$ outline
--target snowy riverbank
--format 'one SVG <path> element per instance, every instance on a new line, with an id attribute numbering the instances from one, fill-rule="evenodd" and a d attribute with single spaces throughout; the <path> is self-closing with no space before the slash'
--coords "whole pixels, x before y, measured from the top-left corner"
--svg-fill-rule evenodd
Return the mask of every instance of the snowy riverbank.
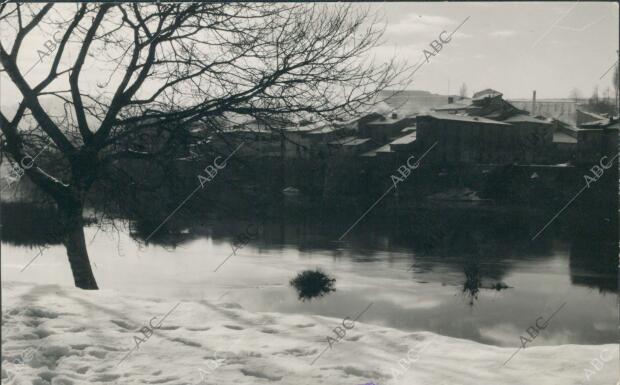
<path id="1" fill-rule="evenodd" d="M 105 290 L 90 292 L 54 285 L 38 286 L 14 282 L 2 282 L 2 382 L 11 384 L 58 385 L 81 384 L 269 384 L 304 385 L 309 384 L 356 385 L 372 382 L 378 385 L 517 385 L 548 385 L 615 384 L 618 380 L 618 344 L 592 346 L 572 345 L 523 348 L 507 365 L 501 366 L 515 352 L 516 348 L 501 348 L 424 332 L 412 333 L 366 324 L 363 317 L 351 327 L 350 321 L 346 321 L 346 336 L 329 347 L 327 336 L 336 338 L 332 329 L 343 325 L 342 319 L 271 313 L 250 313 L 223 298 L 219 301 L 179 302 L 137 297 Z"/>

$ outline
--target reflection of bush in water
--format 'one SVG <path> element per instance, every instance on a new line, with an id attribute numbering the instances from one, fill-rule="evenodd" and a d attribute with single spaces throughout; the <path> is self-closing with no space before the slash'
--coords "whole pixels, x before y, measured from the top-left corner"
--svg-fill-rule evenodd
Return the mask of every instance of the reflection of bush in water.
<path id="1" fill-rule="evenodd" d="M 1 203 L 0 216 L 0 220 L 2 227 L 1 238 L 3 242 L 18 246 L 35 246 L 54 245 L 61 244 L 62 240 L 62 235 L 61 233 L 62 225 L 59 219 L 59 212 L 52 206 L 21 202 L 9 203 Z M 86 220 L 86 224 L 93 221 Z"/>
<path id="2" fill-rule="evenodd" d="M 321 297 L 331 292 L 336 291 L 335 287 L 334 287 L 336 279 L 331 277 L 324 273 L 319 269 L 313 270 L 306 270 L 300 273 L 293 279 L 291 279 L 290 283 L 297 291 L 299 299 L 304 300 L 308 300 L 317 297 Z"/>
<path id="3" fill-rule="evenodd" d="M 469 303 L 471 307 L 474 302 L 478 297 L 478 293 L 481 286 L 481 280 L 479 266 L 474 263 L 469 263 L 465 266 L 464 271 L 466 280 L 463 285 L 463 291 L 469 298 Z"/>
<path id="4" fill-rule="evenodd" d="M 499 291 L 511 288 L 510 286 L 500 281 L 493 283 L 483 283 L 482 274 L 479 263 L 475 260 L 471 261 L 468 261 L 464 267 L 465 282 L 463 284 L 462 292 L 468 297 L 470 306 L 473 306 L 474 302 L 478 299 L 478 294 L 481 289 L 487 289 Z"/>

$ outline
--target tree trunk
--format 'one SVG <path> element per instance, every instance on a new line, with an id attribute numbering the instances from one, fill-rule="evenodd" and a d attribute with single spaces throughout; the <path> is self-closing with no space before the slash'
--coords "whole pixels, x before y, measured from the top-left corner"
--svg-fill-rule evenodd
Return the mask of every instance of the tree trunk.
<path id="1" fill-rule="evenodd" d="M 92 270 L 85 241 L 84 228 L 84 224 L 82 216 L 82 209 L 83 207 L 81 203 L 74 203 L 60 208 L 63 214 L 64 227 L 63 236 L 63 243 L 66 249 L 75 284 L 76 287 L 87 290 L 99 290 Z"/>

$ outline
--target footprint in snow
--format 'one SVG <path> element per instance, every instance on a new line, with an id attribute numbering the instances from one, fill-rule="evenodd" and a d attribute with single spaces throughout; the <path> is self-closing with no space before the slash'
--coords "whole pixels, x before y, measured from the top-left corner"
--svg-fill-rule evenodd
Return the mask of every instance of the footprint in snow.
<path id="1" fill-rule="evenodd" d="M 23 322 L 24 325 L 32 327 L 37 327 L 43 323 L 45 322 L 39 319 L 30 319 Z"/>
<path id="2" fill-rule="evenodd" d="M 40 308 L 28 308 L 24 311 L 24 315 L 29 317 L 38 318 L 45 318 L 54 319 L 58 317 L 59 315 L 58 313 Z"/>
<path id="3" fill-rule="evenodd" d="M 83 366 L 85 367 L 81 367 L 77 369 L 76 368 L 76 372 L 80 374 L 84 374 L 91 368 L 88 366 Z"/>
<path id="4" fill-rule="evenodd" d="M 99 347 L 108 351 L 115 352 L 123 351 L 125 350 L 118 347 L 115 347 L 111 346 L 101 345 Z"/>
<path id="5" fill-rule="evenodd" d="M 179 329 L 179 326 L 171 325 L 167 325 L 165 326 L 161 326 L 157 327 L 157 329 L 162 330 L 174 330 Z"/>
<path id="6" fill-rule="evenodd" d="M 115 319 L 109 321 L 120 327 L 126 330 L 130 330 L 132 331 L 136 328 L 122 320 L 113 320 Z"/>
<path id="7" fill-rule="evenodd" d="M 315 324 L 314 323 L 310 323 L 308 324 L 301 324 L 295 325 L 295 327 L 300 328 L 306 328 L 315 326 Z"/>
<path id="8" fill-rule="evenodd" d="M 343 367 L 342 366 L 338 366 L 332 369 L 341 370 L 348 375 L 351 375 L 364 378 L 384 378 L 383 374 L 379 372 L 372 370 L 366 370 L 351 366 L 347 366 Z"/>
<path id="9" fill-rule="evenodd" d="M 32 332 L 40 338 L 44 338 L 54 334 L 54 333 L 48 330 L 39 328 Z"/>
<path id="10" fill-rule="evenodd" d="M 197 347 L 202 347 L 202 345 L 198 343 L 185 338 L 177 337 L 172 340 L 183 344 L 188 346 Z"/>
<path id="11" fill-rule="evenodd" d="M 146 381 L 146 383 L 151 384 L 160 384 L 175 381 L 179 379 L 178 377 L 173 376 L 169 376 L 167 377 L 163 377 L 163 378 Z"/>
<path id="12" fill-rule="evenodd" d="M 279 375 L 267 373 L 263 371 L 256 369 L 241 369 L 240 371 L 246 376 L 250 376 L 258 378 L 265 379 L 272 381 L 279 381 L 284 377 Z"/>
<path id="13" fill-rule="evenodd" d="M 99 374 L 89 379 L 90 381 L 95 382 L 110 382 L 115 381 L 120 378 L 120 375 L 116 374 L 111 374 L 107 373 L 109 374 Z"/>
<path id="14" fill-rule="evenodd" d="M 91 350 L 87 352 L 89 353 L 88 354 L 97 358 L 102 359 L 106 357 L 107 353 L 106 351 L 100 350 Z"/>
<path id="15" fill-rule="evenodd" d="M 192 331 L 206 331 L 212 329 L 209 327 L 199 327 L 189 328 L 188 326 L 187 330 Z"/>
<path id="16" fill-rule="evenodd" d="M 316 353 L 316 349 L 300 348 L 290 348 L 292 349 L 287 349 L 282 352 L 286 355 L 292 355 L 296 357 L 299 357 L 313 355 Z"/>

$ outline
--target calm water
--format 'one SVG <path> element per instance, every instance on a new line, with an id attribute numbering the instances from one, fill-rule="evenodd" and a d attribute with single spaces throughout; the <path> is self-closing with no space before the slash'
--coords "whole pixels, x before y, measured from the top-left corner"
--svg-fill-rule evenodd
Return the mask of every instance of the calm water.
<path id="1" fill-rule="evenodd" d="M 226 218 L 196 221 L 192 225 L 180 226 L 163 242 L 141 246 L 133 239 L 140 238 L 139 226 L 124 221 L 117 230 L 98 231 L 93 225 L 86 230 L 91 260 L 100 287 L 138 295 L 195 300 L 223 300 L 235 302 L 252 311 L 315 314 L 340 318 L 353 317 L 372 302 L 362 321 L 409 331 L 424 330 L 501 346 L 518 346 L 520 335 L 540 317 L 547 317 L 566 303 L 532 345 L 616 343 L 618 318 L 617 291 L 617 224 L 611 215 L 570 211 L 533 243 L 530 238 L 553 214 L 510 210 L 487 212 L 476 210 L 421 210 L 410 214 L 385 218 L 368 216 L 340 242 L 336 241 L 357 218 L 333 213 L 314 219 L 268 220 L 261 231 L 215 272 L 216 267 L 232 253 L 233 237 L 242 233 L 251 222 Z M 19 271 L 41 248 L 32 244 L 41 223 L 27 215 L 3 215 L 2 280 L 72 285 L 72 280 L 63 246 L 51 245 L 24 272 Z M 302 302 L 288 282 L 300 271 L 319 268 L 336 279 L 336 291 L 320 298 Z"/>

